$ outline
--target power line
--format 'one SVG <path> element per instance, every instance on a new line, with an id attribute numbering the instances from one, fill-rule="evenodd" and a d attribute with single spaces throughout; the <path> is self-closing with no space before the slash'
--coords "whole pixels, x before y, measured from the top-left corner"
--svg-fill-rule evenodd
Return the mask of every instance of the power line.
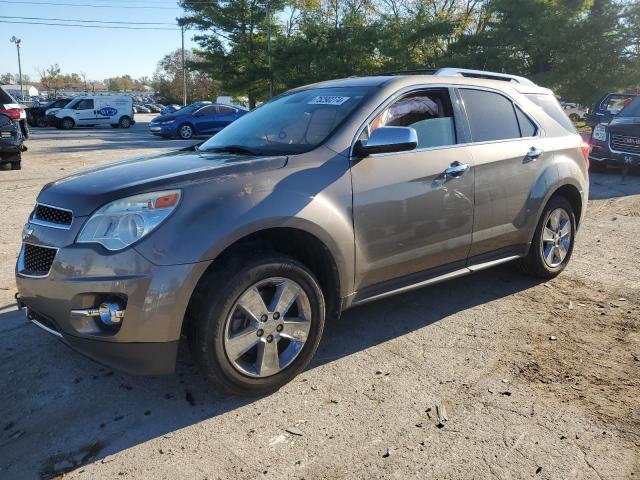
<path id="1" fill-rule="evenodd" d="M 127 24 L 140 25 L 138 24 L 147 25 L 175 25 L 175 23 L 163 22 L 137 22 L 115 21 L 84 20 L 78 19 L 63 19 L 57 18 L 35 17 L 7 16 L 0 15 L 0 18 L 10 19 L 47 21 L 66 22 L 96 23 L 101 24 Z"/>
<path id="2" fill-rule="evenodd" d="M 126 5 L 121 6 L 111 5 L 82 4 L 64 3 L 45 2 L 41 2 L 10 0 L 0 0 L 0 3 L 21 4 L 40 5 L 44 6 L 48 5 L 55 6 L 65 6 L 82 7 L 105 8 L 135 9 L 151 9 L 176 10 L 180 10 L 180 7 L 176 6 L 175 7 L 155 6 L 137 6 Z"/>
<path id="3" fill-rule="evenodd" d="M 152 27 L 143 27 L 121 26 L 94 25 L 74 24 L 58 23 L 36 22 L 17 21 L 5 20 L 0 20 L 0 23 L 11 24 L 36 25 L 41 25 L 63 27 L 79 27 L 86 28 L 109 29 L 138 30 L 172 31 L 177 32 L 181 29 L 174 28 Z"/>

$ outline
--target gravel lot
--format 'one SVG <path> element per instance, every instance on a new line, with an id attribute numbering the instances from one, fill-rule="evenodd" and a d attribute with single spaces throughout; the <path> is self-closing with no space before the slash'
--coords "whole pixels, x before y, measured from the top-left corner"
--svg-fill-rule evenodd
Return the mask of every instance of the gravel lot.
<path id="1" fill-rule="evenodd" d="M 259 400 L 220 395 L 199 376 L 186 349 L 181 354 L 176 376 L 141 378 L 110 371 L 75 354 L 45 332 L 26 322 L 14 303 L 13 269 L 19 247 L 21 229 L 43 184 L 92 164 L 189 145 L 185 142 L 158 140 L 146 132 L 150 116 L 138 115 L 139 122 L 132 130 L 93 129 L 64 132 L 51 129 L 34 130 L 21 170 L 0 172 L 0 191 L 6 203 L 0 241 L 0 478 L 102 478 L 207 479 L 282 478 L 291 479 L 452 478 L 639 479 L 640 473 L 640 177 L 623 178 L 617 173 L 591 176 L 591 201 L 570 267 L 558 278 L 545 284 L 520 276 L 507 266 L 347 311 L 340 321 L 329 324 L 316 359 L 306 372 L 279 392 Z M 445 406 L 448 421 L 438 427 L 435 406 Z"/>

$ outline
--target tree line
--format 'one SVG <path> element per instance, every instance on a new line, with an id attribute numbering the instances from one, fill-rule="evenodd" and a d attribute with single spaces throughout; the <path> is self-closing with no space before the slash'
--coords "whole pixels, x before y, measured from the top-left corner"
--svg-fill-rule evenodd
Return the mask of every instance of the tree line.
<path id="1" fill-rule="evenodd" d="M 421 69 L 451 66 L 506 72 L 525 76 L 540 84 L 551 88 L 564 99 L 590 105 L 606 91 L 633 90 L 640 86 L 640 2 L 633 0 L 262 0 L 212 0 L 206 3 L 199 0 L 180 0 L 185 13 L 179 22 L 194 31 L 194 39 L 198 47 L 189 64 L 190 70 L 201 74 L 227 94 L 248 97 L 251 106 L 289 88 L 328 79 L 392 71 Z"/>

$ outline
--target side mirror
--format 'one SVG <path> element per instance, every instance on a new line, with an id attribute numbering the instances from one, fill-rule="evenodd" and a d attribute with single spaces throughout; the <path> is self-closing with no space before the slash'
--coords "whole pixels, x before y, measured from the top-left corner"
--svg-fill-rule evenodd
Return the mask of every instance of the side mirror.
<path id="1" fill-rule="evenodd" d="M 380 127 L 375 129 L 367 141 L 358 141 L 354 146 L 354 154 L 361 158 L 378 153 L 393 153 L 413 150 L 417 147 L 418 141 L 416 130 L 410 127 Z"/>

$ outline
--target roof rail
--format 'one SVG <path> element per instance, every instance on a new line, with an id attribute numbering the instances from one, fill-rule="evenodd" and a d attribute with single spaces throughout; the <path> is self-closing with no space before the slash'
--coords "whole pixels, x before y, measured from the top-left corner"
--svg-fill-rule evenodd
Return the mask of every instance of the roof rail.
<path id="1" fill-rule="evenodd" d="M 458 76 L 496 80 L 514 82 L 525 85 L 537 86 L 536 84 L 529 79 L 519 76 L 495 72 L 468 69 L 454 68 L 447 67 L 438 69 L 432 74 L 435 76 Z"/>
<path id="2" fill-rule="evenodd" d="M 407 70 L 393 71 L 378 73 L 376 75 L 384 76 L 403 75 L 435 75 L 438 69 L 434 68 L 430 68 L 428 69 L 417 69 Z"/>

